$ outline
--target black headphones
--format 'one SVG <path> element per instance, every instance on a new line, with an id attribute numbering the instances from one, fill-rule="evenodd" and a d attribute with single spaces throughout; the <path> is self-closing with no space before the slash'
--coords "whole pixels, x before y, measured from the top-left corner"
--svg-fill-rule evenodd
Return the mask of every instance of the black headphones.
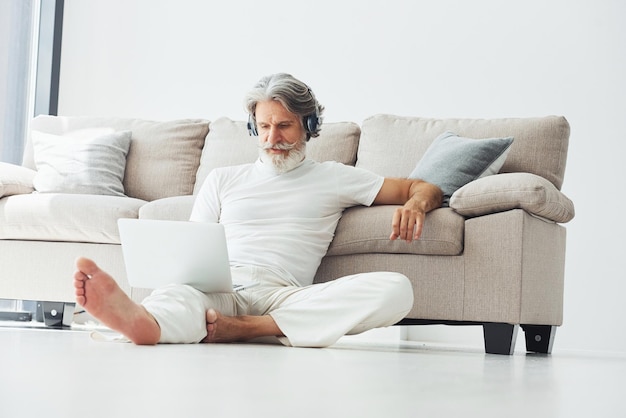
<path id="1" fill-rule="evenodd" d="M 306 142 L 311 138 L 311 134 L 315 132 L 318 128 L 319 124 L 319 110 L 317 104 L 315 106 L 315 112 L 303 117 L 303 125 L 307 135 Z M 250 136 L 258 136 L 258 133 L 255 118 L 253 114 L 249 114 L 247 125 L 247 128 Z M 310 88 L 307 86 L 307 90 L 312 99 L 315 101 L 315 98 Z"/>
<path id="2" fill-rule="evenodd" d="M 253 115 L 249 114 L 247 125 L 247 128 L 250 136 L 258 136 L 258 132 L 256 126 L 256 121 Z"/>
<path id="3" fill-rule="evenodd" d="M 307 142 L 309 139 L 311 134 L 317 130 L 319 123 L 319 119 L 318 112 L 316 106 L 316 112 L 307 116 L 303 117 L 303 125 L 307 134 Z M 253 115 L 249 114 L 247 125 L 247 128 L 250 136 L 258 136 L 258 133 L 256 125 L 256 121 Z"/>

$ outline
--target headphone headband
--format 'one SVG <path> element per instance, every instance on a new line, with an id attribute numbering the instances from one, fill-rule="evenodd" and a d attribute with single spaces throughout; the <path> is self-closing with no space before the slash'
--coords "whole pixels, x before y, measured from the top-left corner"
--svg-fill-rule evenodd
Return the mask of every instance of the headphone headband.
<path id="1" fill-rule="evenodd" d="M 319 123 L 319 119 L 316 105 L 316 112 L 307 116 L 303 117 L 303 124 L 305 131 L 307 134 L 307 142 L 310 138 L 312 133 L 316 132 Z M 247 128 L 250 136 L 258 136 L 258 132 L 255 117 L 250 113 L 248 117 Z"/>

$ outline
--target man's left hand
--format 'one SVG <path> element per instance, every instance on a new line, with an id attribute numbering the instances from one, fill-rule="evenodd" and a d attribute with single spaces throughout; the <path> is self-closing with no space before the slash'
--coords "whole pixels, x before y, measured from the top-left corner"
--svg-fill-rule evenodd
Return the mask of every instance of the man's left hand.
<path id="1" fill-rule="evenodd" d="M 392 231 L 390 236 L 390 240 L 402 239 L 409 243 L 420 238 L 422 231 L 425 218 L 425 212 L 410 200 L 402 207 L 396 209 L 392 219 Z"/>

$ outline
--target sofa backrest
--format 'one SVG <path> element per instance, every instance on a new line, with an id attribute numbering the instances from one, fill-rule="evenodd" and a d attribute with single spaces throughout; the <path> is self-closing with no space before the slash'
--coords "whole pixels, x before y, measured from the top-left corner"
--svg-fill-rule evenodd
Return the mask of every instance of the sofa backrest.
<path id="1" fill-rule="evenodd" d="M 564 117 L 554 116 L 530 118 L 482 119 L 436 119 L 387 115 L 377 115 L 367 119 L 363 122 L 356 166 L 368 169 L 384 176 L 407 177 L 435 138 L 446 131 L 451 131 L 461 136 L 478 139 L 511 136 L 515 138 L 501 172 L 528 172 L 545 178 L 554 184 L 559 190 L 562 186 L 565 169 L 570 129 L 568 122 Z"/>
<path id="2" fill-rule="evenodd" d="M 235 121 L 224 117 L 211 122 L 209 132 L 206 139 L 199 168 L 196 177 L 196 184 L 194 190 L 194 195 L 198 192 L 209 172 L 215 168 L 227 166 L 254 162 L 258 157 L 257 139 L 249 135 L 246 121 Z M 322 162 L 323 161 L 333 160 L 350 165 L 355 165 L 360 133 L 360 128 L 356 123 L 348 122 L 323 124 L 319 137 L 311 139 L 307 144 L 307 155 L 314 160 Z"/>
<path id="3" fill-rule="evenodd" d="M 111 128 L 116 131 L 129 130 L 133 133 L 127 157 L 123 183 L 125 195 L 149 201 L 166 197 L 192 194 L 200 158 L 209 126 L 209 122 L 201 119 L 188 119 L 163 122 L 138 119 L 107 117 L 67 117 L 42 115 L 33 119 L 30 126 L 30 131 L 37 130 L 59 136 L 71 131 L 99 128 Z M 33 147 L 29 136 L 24 152 L 23 165 L 36 170 Z"/>
<path id="4" fill-rule="evenodd" d="M 409 175 L 432 141 L 442 132 L 451 131 L 463 136 L 477 139 L 512 135 L 515 139 L 501 172 L 528 172 L 544 177 L 560 189 L 563 181 L 570 129 L 566 118 L 555 116 L 536 118 L 484 119 L 435 119 L 386 115 L 376 115 L 365 120 L 361 126 L 352 122 L 325 123 L 318 138 L 311 139 L 307 145 L 307 153 L 313 159 L 319 161 L 333 160 L 365 168 L 385 176 L 405 177 Z M 149 201 L 166 197 L 197 193 L 208 173 L 216 167 L 253 162 L 258 157 L 257 140 L 249 136 L 245 122 L 222 118 L 210 123 L 201 119 L 187 119 L 163 122 L 115 117 L 75 117 L 37 116 L 31 123 L 30 129 L 58 135 L 81 129 L 106 128 L 132 131 L 132 138 L 123 182 L 126 195 Z M 35 169 L 32 143 L 28 138 L 24 154 L 23 165 Z"/>

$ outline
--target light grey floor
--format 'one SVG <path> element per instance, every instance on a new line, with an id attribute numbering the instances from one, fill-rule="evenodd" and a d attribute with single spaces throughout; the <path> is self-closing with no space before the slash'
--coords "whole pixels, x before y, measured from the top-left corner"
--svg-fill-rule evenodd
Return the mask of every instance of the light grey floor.
<path id="1" fill-rule="evenodd" d="M 0 328 L 0 417 L 211 417 L 573 417 L 626 417 L 626 356 L 554 352 L 551 356 L 517 353 L 512 356 L 486 355 L 474 348 L 434 347 L 416 343 L 369 343 L 349 337 L 328 349 L 308 349 L 256 344 L 134 346 L 128 343 L 96 342 L 84 331 L 70 331 Z"/>

